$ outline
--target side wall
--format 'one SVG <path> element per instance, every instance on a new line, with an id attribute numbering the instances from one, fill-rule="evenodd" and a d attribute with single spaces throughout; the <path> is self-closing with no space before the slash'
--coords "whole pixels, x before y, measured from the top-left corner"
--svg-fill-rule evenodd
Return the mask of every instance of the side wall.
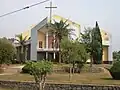
<path id="1" fill-rule="evenodd" d="M 103 63 L 106 62 L 108 62 L 108 46 L 103 46 L 103 55 L 102 60 L 103 58 Z"/>

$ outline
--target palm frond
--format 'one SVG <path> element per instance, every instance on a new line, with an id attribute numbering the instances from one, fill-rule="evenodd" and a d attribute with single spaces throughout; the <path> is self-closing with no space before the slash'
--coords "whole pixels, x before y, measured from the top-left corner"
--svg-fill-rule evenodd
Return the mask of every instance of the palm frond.
<path id="1" fill-rule="evenodd" d="M 22 34 L 19 34 L 15 36 L 17 37 L 19 41 L 22 41 L 23 37 L 22 38 Z"/>
<path id="2" fill-rule="evenodd" d="M 18 38 L 14 40 L 18 41 L 21 45 L 25 45 L 23 44 L 26 42 L 27 36 L 26 36 L 23 38 L 22 34 L 19 34 L 15 36 Z"/>
<path id="3" fill-rule="evenodd" d="M 27 37 L 26 35 L 23 39 L 23 41 L 26 41 Z"/>

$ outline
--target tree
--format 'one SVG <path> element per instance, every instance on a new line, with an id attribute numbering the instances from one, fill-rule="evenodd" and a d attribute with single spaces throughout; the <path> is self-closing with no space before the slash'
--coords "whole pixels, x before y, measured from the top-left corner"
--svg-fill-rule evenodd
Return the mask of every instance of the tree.
<path id="1" fill-rule="evenodd" d="M 7 64 L 11 63 L 11 62 L 14 58 L 15 52 L 16 54 L 16 49 L 15 48 L 10 41 L 5 38 L 0 38 L 0 68 L 2 64 Z"/>
<path id="2" fill-rule="evenodd" d="M 36 62 L 29 62 L 27 63 L 30 68 L 29 70 L 29 74 L 34 76 L 35 81 L 37 86 L 39 86 L 39 90 L 44 90 L 46 77 L 47 77 L 47 74 L 52 72 L 52 68 L 53 66 L 51 62 L 47 61 L 40 61 Z"/>
<path id="3" fill-rule="evenodd" d="M 113 60 L 116 61 L 120 60 L 120 51 L 114 51 L 113 54 Z"/>
<path id="4" fill-rule="evenodd" d="M 93 60 L 95 64 L 101 64 L 102 62 L 103 49 L 102 44 L 102 39 L 100 30 L 97 22 L 96 21 L 96 25 L 94 29 L 93 27 L 92 36 L 92 47 L 94 47 L 93 50 L 93 55 L 92 53 L 93 57 Z"/>
<path id="5" fill-rule="evenodd" d="M 83 45 L 84 44 L 86 50 L 90 57 L 89 56 L 90 60 L 90 70 L 92 67 L 92 63 L 93 63 L 92 59 L 92 55 L 93 49 L 91 49 L 95 47 L 92 47 L 92 31 L 93 29 L 89 27 L 90 28 L 85 28 L 84 33 L 81 33 L 80 41 Z"/>
<path id="6" fill-rule="evenodd" d="M 23 38 L 22 34 L 16 35 L 17 39 L 15 39 L 19 42 L 20 46 L 20 53 L 19 58 L 20 56 L 20 62 L 25 62 L 24 58 L 25 60 L 25 53 L 24 52 L 25 48 L 24 48 L 26 41 L 27 36 Z"/>
<path id="7" fill-rule="evenodd" d="M 83 67 L 86 62 L 88 58 L 88 54 L 87 54 L 83 44 L 81 44 L 78 40 L 72 41 L 74 40 L 69 40 L 68 38 L 64 38 L 63 40 L 62 38 L 61 47 L 62 56 L 64 61 L 70 64 L 72 64 L 72 69 L 71 66 L 70 67 L 70 77 L 71 75 L 71 71 L 72 73 L 71 69 L 72 71 L 73 69 L 73 74 L 74 72 L 75 65 L 76 63 L 80 70 L 82 67 Z"/>
<path id="8" fill-rule="evenodd" d="M 67 28 L 69 27 L 69 24 L 67 24 L 67 20 L 64 22 L 63 20 L 59 20 L 61 21 L 59 22 L 54 21 L 54 24 L 51 24 L 52 29 L 53 27 L 52 31 L 54 35 L 55 33 L 55 38 L 58 38 L 59 44 L 59 63 L 61 63 L 61 45 L 60 44 L 62 39 L 64 39 L 62 38 L 66 36 L 67 37 L 70 35 L 72 30 Z"/>

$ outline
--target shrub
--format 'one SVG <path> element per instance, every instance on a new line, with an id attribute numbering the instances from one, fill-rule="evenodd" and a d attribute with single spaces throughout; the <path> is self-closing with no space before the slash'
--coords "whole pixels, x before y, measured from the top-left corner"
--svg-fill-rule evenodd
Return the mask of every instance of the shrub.
<path id="1" fill-rule="evenodd" d="M 37 62 L 30 62 L 26 64 L 27 64 L 29 69 L 28 71 L 30 75 L 33 75 L 37 86 L 39 87 L 39 90 L 44 90 L 44 87 L 45 87 L 45 80 L 46 80 L 47 74 L 51 73 L 52 72 L 53 64 L 50 61 L 45 61 L 45 60 L 37 61 Z M 30 70 L 30 71 L 29 71 Z"/>
<path id="2" fill-rule="evenodd" d="M 15 48 L 10 41 L 5 38 L 0 38 L 0 62 L 1 66 L 3 64 L 9 64 L 12 62 L 10 61 L 14 59 L 15 52 L 16 54 L 16 49 Z"/>
<path id="3" fill-rule="evenodd" d="M 26 62 L 26 64 L 22 69 L 22 73 L 30 73 L 30 67 L 32 63 L 32 61 L 30 62 Z"/>
<path id="4" fill-rule="evenodd" d="M 110 73 L 113 78 L 113 79 L 120 80 L 120 61 L 116 61 L 113 65 L 109 70 Z"/>

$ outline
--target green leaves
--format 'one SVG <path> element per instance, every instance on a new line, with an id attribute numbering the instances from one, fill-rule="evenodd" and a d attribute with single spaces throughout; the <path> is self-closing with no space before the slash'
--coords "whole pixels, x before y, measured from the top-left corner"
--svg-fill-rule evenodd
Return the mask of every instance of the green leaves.
<path id="1" fill-rule="evenodd" d="M 52 66 L 53 68 L 52 62 L 46 61 L 40 61 L 36 62 L 28 62 L 27 64 L 30 68 L 30 73 L 29 71 L 30 74 L 39 76 L 42 75 L 49 73 L 53 72 L 52 71 Z"/>
<path id="2" fill-rule="evenodd" d="M 110 69 L 111 72 L 120 72 L 120 61 L 116 61 Z"/>
<path id="3" fill-rule="evenodd" d="M 103 48 L 102 43 L 102 39 L 99 27 L 97 22 L 96 21 L 96 25 L 92 32 L 92 43 L 93 51 L 93 55 L 92 53 L 93 57 L 94 63 L 99 64 L 103 63 L 102 62 Z"/>
<path id="4" fill-rule="evenodd" d="M 22 35 L 23 34 L 20 34 L 15 36 L 19 39 L 15 39 L 23 46 L 25 44 L 27 36 L 26 35 L 24 39 Z"/>
<path id="5" fill-rule="evenodd" d="M 92 28 L 85 28 L 85 29 L 84 33 L 81 33 L 81 37 L 80 40 L 83 45 L 84 43 L 84 45 L 88 54 L 89 52 L 91 55 L 92 51 Z"/>
<path id="6" fill-rule="evenodd" d="M 116 52 L 118 51 L 114 51 L 113 53 L 113 57 L 114 61 L 118 60 L 117 61 L 119 60 L 120 62 L 120 51 Z"/>
<path id="7" fill-rule="evenodd" d="M 59 63 L 61 63 L 61 44 L 60 46 L 61 40 L 64 38 L 62 37 L 67 37 L 67 39 L 70 34 L 72 30 L 67 28 L 69 27 L 69 24 L 67 24 L 67 19 L 65 22 L 62 20 L 59 21 L 61 22 L 56 22 L 55 20 L 53 25 L 51 22 L 52 33 L 55 34 L 55 38 L 57 38 L 59 42 L 58 45 L 59 43 Z"/>
<path id="8" fill-rule="evenodd" d="M 14 46 L 13 47 L 12 43 L 9 42 L 11 41 L 9 41 L 5 38 L 0 38 L 0 64 L 6 63 L 10 63 L 11 61 L 11 60 L 15 59 L 13 58 L 16 52 L 16 50 Z"/>
<path id="9" fill-rule="evenodd" d="M 98 64 L 102 63 L 102 54 L 103 52 L 102 39 L 99 27 L 97 21 L 96 24 L 95 28 L 91 29 L 93 28 L 87 28 L 86 30 L 86 27 L 84 33 L 81 33 L 81 43 L 83 43 L 86 49 L 87 53 L 91 54 L 89 55 L 93 57 L 93 59 L 94 63 Z"/>
<path id="10" fill-rule="evenodd" d="M 26 47 L 24 47 L 25 45 L 27 36 L 23 37 L 23 36 L 24 35 L 20 34 L 15 36 L 18 38 L 16 39 L 20 45 L 19 49 L 20 47 L 20 53 L 19 51 L 20 55 L 19 53 L 20 62 L 23 63 L 25 62 L 26 53 L 25 55 L 26 51 Z M 25 52 L 25 53 L 24 54 L 24 52 Z"/>
<path id="11" fill-rule="evenodd" d="M 83 44 L 81 44 L 77 39 L 76 41 L 68 40 L 67 38 L 63 38 L 65 39 L 62 39 L 61 46 L 62 50 L 61 53 L 62 51 L 62 56 L 64 61 L 69 63 L 80 62 L 84 62 L 85 63 L 88 58 L 88 54 L 87 54 Z"/>
<path id="12" fill-rule="evenodd" d="M 68 30 L 69 24 L 67 24 L 67 19 L 65 22 L 62 20 L 59 22 L 54 21 L 54 24 L 51 24 L 52 29 L 53 27 L 53 32 L 54 32 L 57 38 L 59 38 L 60 41 L 63 37 L 68 36 L 71 31 L 69 28 Z"/>

